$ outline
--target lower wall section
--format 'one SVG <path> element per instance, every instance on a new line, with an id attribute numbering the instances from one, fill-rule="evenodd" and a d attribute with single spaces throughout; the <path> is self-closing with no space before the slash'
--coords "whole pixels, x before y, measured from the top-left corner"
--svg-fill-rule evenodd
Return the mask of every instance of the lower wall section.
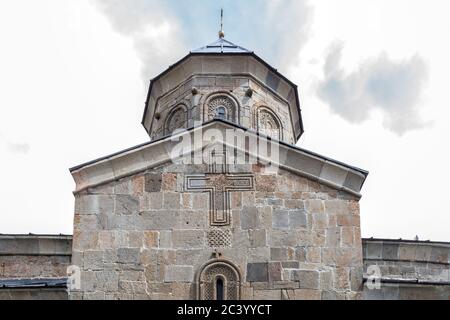
<path id="1" fill-rule="evenodd" d="M 70 265 L 72 252 L 72 237 L 63 235 L 0 235 L 0 300 L 68 300 L 68 295 L 66 287 L 67 281 L 67 269 Z"/>
<path id="2" fill-rule="evenodd" d="M 369 290 L 366 285 L 364 288 L 363 295 L 363 300 L 450 300 L 450 285 L 435 285 L 413 284 L 382 283 L 380 289 Z"/>
<path id="3" fill-rule="evenodd" d="M 363 298 L 370 300 L 446 300 L 450 299 L 450 243 L 445 243 L 422 241 L 394 240 L 379 239 L 363 239 L 364 270 L 365 276 L 372 288 L 378 283 L 380 288 L 369 290 L 367 283 L 364 287 Z"/>
<path id="4" fill-rule="evenodd" d="M 68 300 L 68 294 L 66 289 L 0 289 L 0 300 Z"/>

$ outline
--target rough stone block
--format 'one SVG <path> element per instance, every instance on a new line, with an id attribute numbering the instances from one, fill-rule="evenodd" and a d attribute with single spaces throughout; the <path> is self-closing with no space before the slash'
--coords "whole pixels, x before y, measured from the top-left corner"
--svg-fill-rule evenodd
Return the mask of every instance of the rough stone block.
<path id="1" fill-rule="evenodd" d="M 83 266 L 85 270 L 102 270 L 103 266 L 103 251 L 85 251 L 83 255 Z"/>
<path id="2" fill-rule="evenodd" d="M 92 300 L 96 301 L 101 300 L 105 300 L 105 292 L 87 292 L 83 294 L 83 299 L 86 300 Z"/>
<path id="3" fill-rule="evenodd" d="M 143 245 L 143 232 L 139 231 L 126 231 L 128 248 L 129 247 L 132 248 L 141 248 Z"/>
<path id="4" fill-rule="evenodd" d="M 146 193 L 141 197 L 140 198 L 140 211 L 146 211 L 157 210 L 162 209 L 163 201 L 163 193 L 155 192 L 153 193 Z"/>
<path id="5" fill-rule="evenodd" d="M 137 196 L 141 196 L 144 194 L 145 186 L 145 177 L 143 176 L 135 176 L 132 180 L 132 193 Z"/>
<path id="6" fill-rule="evenodd" d="M 194 193 L 196 194 L 192 194 L 193 201 L 193 209 L 198 210 L 207 210 L 208 208 L 208 206 L 209 198 L 207 193 Z"/>
<path id="7" fill-rule="evenodd" d="M 285 269 L 297 269 L 301 266 L 300 265 L 299 261 L 283 261 L 282 263 L 282 267 Z"/>
<path id="8" fill-rule="evenodd" d="M 119 277 L 117 272 L 113 271 L 108 271 L 102 270 L 104 271 L 95 272 L 96 285 L 95 288 L 96 290 L 106 292 L 117 292 L 118 290 L 118 285 Z"/>
<path id="9" fill-rule="evenodd" d="M 415 258 L 416 250 L 416 246 L 407 244 L 407 245 L 400 244 L 399 249 L 399 258 L 400 260 L 413 261 Z M 363 256 L 366 258 L 368 257 L 367 253 Z M 371 244 L 370 243 L 365 246 L 366 247 L 367 247 Z M 364 251 L 367 252 L 367 249 Z"/>
<path id="10" fill-rule="evenodd" d="M 337 228 L 328 228 L 326 231 L 326 246 L 329 247 L 340 247 L 341 239 L 341 228 L 339 227 L 335 227 Z"/>
<path id="11" fill-rule="evenodd" d="M 98 248 L 102 250 L 105 250 L 112 249 L 116 246 L 115 239 L 115 233 L 114 231 L 106 230 L 102 230 L 98 232 Z"/>
<path id="12" fill-rule="evenodd" d="M 362 291 L 363 289 L 363 268 L 361 267 L 355 267 L 350 269 L 350 289 L 353 291 Z"/>
<path id="13" fill-rule="evenodd" d="M 86 215 L 111 214 L 114 212 L 114 196 L 110 195 L 84 195 L 80 196 L 77 196 L 75 204 L 75 214 Z"/>
<path id="14" fill-rule="evenodd" d="M 266 282 L 269 280 L 268 269 L 268 263 L 248 263 L 247 266 L 247 282 Z"/>
<path id="15" fill-rule="evenodd" d="M 134 281 L 119 281 L 119 292 L 123 293 L 134 294 L 145 294 L 146 292 L 146 286 L 147 286 L 146 282 Z"/>
<path id="16" fill-rule="evenodd" d="M 193 280 L 194 274 L 193 267 L 191 266 L 186 266 L 170 265 L 166 267 L 165 280 L 165 282 L 192 282 Z"/>
<path id="17" fill-rule="evenodd" d="M 367 259 L 375 259 L 377 260 L 382 258 L 383 244 L 381 243 L 368 243 L 366 244 L 365 257 Z"/>
<path id="18" fill-rule="evenodd" d="M 285 207 L 289 209 L 304 210 L 304 201 L 299 199 L 286 199 L 285 202 Z"/>
<path id="19" fill-rule="evenodd" d="M 284 261 L 288 259 L 287 252 L 287 248 L 283 247 L 273 247 L 271 248 L 270 249 L 270 259 L 273 261 Z"/>
<path id="20" fill-rule="evenodd" d="M 166 209 L 180 209 L 181 205 L 181 197 L 179 193 L 164 193 L 163 196 L 163 207 Z"/>
<path id="21" fill-rule="evenodd" d="M 126 270 L 119 273 L 119 280 L 122 281 L 145 281 L 144 274 L 144 272 L 140 271 L 130 270 Z"/>
<path id="22" fill-rule="evenodd" d="M 81 276 L 80 274 L 81 280 L 81 291 L 88 292 L 94 291 L 95 279 L 95 273 L 92 271 L 81 271 Z"/>
<path id="23" fill-rule="evenodd" d="M 249 236 L 250 246 L 253 247 L 265 247 L 267 242 L 266 235 L 266 230 L 262 229 L 258 230 L 249 230 Z"/>
<path id="24" fill-rule="evenodd" d="M 354 234 L 353 227 L 342 227 L 341 230 L 341 245 L 342 247 L 349 246 L 353 246 L 354 244 L 354 238 L 355 240 Z"/>
<path id="25" fill-rule="evenodd" d="M 150 173 L 145 175 L 145 191 L 148 192 L 160 192 L 162 187 L 162 175 L 161 173 L 157 173 L 153 174 L 154 173 Z"/>
<path id="26" fill-rule="evenodd" d="M 161 249 L 165 248 L 165 249 L 173 247 L 172 246 L 172 231 L 168 230 L 161 230 L 159 233 L 159 246 Z"/>
<path id="27" fill-rule="evenodd" d="M 348 201 L 342 200 L 325 200 L 324 203 L 326 213 L 330 215 L 346 215 L 351 213 L 348 203 Z"/>
<path id="28" fill-rule="evenodd" d="M 173 247 L 177 249 L 188 249 L 203 248 L 205 245 L 205 232 L 200 230 L 174 230 L 172 236 Z"/>
<path id="29" fill-rule="evenodd" d="M 155 230 L 168 229 L 179 228 L 180 224 L 180 212 L 177 210 L 160 210 L 156 211 L 150 211 L 142 213 L 143 225 L 140 227 L 147 230 Z"/>
<path id="30" fill-rule="evenodd" d="M 305 209 L 306 209 L 308 213 L 315 214 L 320 214 L 324 213 L 324 204 L 322 200 L 314 199 L 307 199 L 309 200 L 305 200 Z"/>
<path id="31" fill-rule="evenodd" d="M 333 274 L 331 270 L 329 271 L 321 271 L 320 274 L 320 289 L 323 290 L 331 290 L 333 286 Z"/>
<path id="32" fill-rule="evenodd" d="M 334 270 L 334 289 L 339 289 L 348 290 L 350 289 L 349 272 L 349 268 L 344 268 L 339 267 L 335 269 Z"/>
<path id="33" fill-rule="evenodd" d="M 128 179 L 124 179 L 126 180 L 121 180 L 115 183 L 113 189 L 114 194 L 119 195 L 127 195 L 132 193 L 132 185 L 130 180 Z"/>
<path id="34" fill-rule="evenodd" d="M 272 220 L 273 218 L 272 227 L 275 229 L 288 229 L 289 227 L 289 212 L 286 210 L 281 210 L 277 209 L 273 211 Z"/>
<path id="35" fill-rule="evenodd" d="M 165 191 L 176 191 L 177 189 L 177 174 L 171 173 L 164 173 L 162 176 L 162 190 Z"/>
<path id="36" fill-rule="evenodd" d="M 271 192 L 272 192 L 276 191 L 277 183 L 277 177 L 274 175 L 263 175 L 260 174 L 256 175 L 256 191 Z"/>
<path id="37" fill-rule="evenodd" d="M 339 292 L 334 290 L 330 290 L 328 291 L 322 291 L 321 294 L 321 299 L 324 300 L 345 300 L 346 296 L 345 297 L 345 292 Z M 380 291 L 378 290 L 371 290 L 374 291 Z"/>
<path id="38" fill-rule="evenodd" d="M 284 230 L 273 230 L 269 235 L 269 239 L 268 244 L 273 247 L 281 247 L 285 246 L 290 247 L 294 247 L 298 245 L 299 241 L 301 238 L 298 233 L 290 231 Z M 306 242 L 308 242 L 307 239 Z"/>
<path id="39" fill-rule="evenodd" d="M 355 226 L 359 226 L 359 216 L 352 215 L 348 214 L 341 214 L 336 216 L 336 220 L 337 226 L 350 227 Z"/>
<path id="40" fill-rule="evenodd" d="M 120 248 L 117 250 L 118 262 L 121 263 L 138 263 L 139 261 L 139 257 L 140 251 L 139 249 L 127 248 Z"/>
<path id="41" fill-rule="evenodd" d="M 321 298 L 321 292 L 320 290 L 302 289 L 296 289 L 295 291 L 294 289 L 295 299 L 298 300 L 320 300 Z"/>
<path id="42" fill-rule="evenodd" d="M 293 270 L 294 278 L 294 279 L 300 281 L 300 288 L 303 289 L 319 289 L 319 272 L 315 270 L 295 270 L 294 272 Z"/>
<path id="43" fill-rule="evenodd" d="M 431 247 L 429 246 L 423 245 L 419 245 L 416 247 L 416 251 L 415 260 L 420 261 L 427 261 L 430 259 L 431 255 Z"/>
<path id="44" fill-rule="evenodd" d="M 207 226 L 208 212 L 205 210 L 192 210 L 186 211 L 188 210 L 184 211 L 181 211 L 181 221 L 180 228 L 183 229 L 192 229 L 194 228 L 203 229 Z"/>
<path id="45" fill-rule="evenodd" d="M 138 197 L 129 195 L 116 195 L 115 198 L 115 214 L 119 214 L 128 215 L 137 214 L 139 211 L 139 201 Z"/>
<path id="46" fill-rule="evenodd" d="M 94 250 L 97 248 L 98 242 L 98 232 L 94 231 L 82 231 L 76 230 L 74 231 L 73 242 L 73 249 L 79 251 L 90 250 Z"/>
<path id="47" fill-rule="evenodd" d="M 260 225 L 260 221 L 258 211 L 256 207 L 245 207 L 242 209 L 241 218 L 240 216 L 241 223 L 241 227 L 243 230 L 254 229 L 259 229 Z"/>
<path id="48" fill-rule="evenodd" d="M 316 247 L 307 247 L 306 250 L 306 261 L 312 263 L 321 263 L 321 249 Z"/>
<path id="49" fill-rule="evenodd" d="M 449 250 L 448 248 L 438 247 L 433 247 L 431 253 L 431 255 L 430 260 L 435 262 L 442 263 L 448 263 L 449 259 Z"/>
<path id="50" fill-rule="evenodd" d="M 247 252 L 247 261 L 250 262 L 255 262 L 268 261 L 270 258 L 270 249 L 267 247 L 259 247 L 255 248 L 249 248 Z"/>
<path id="51" fill-rule="evenodd" d="M 145 247 L 148 248 L 158 248 L 159 246 L 159 232 L 155 231 L 144 231 L 143 236 L 144 237 L 143 242 Z"/>
<path id="52" fill-rule="evenodd" d="M 275 290 L 254 290 L 254 299 L 257 300 L 281 300 L 281 290 L 277 289 L 273 289 Z"/>
<path id="53" fill-rule="evenodd" d="M 311 215 L 312 223 L 312 228 L 315 229 L 324 229 L 328 227 L 328 215 L 324 214 L 313 214 Z"/>
<path id="54" fill-rule="evenodd" d="M 83 215 L 75 214 L 74 217 L 74 229 L 79 230 L 96 230 L 99 228 L 98 219 L 98 215 Z M 45 245 L 45 239 L 41 239 L 40 238 L 39 243 Z M 51 243 L 50 241 L 50 245 L 54 245 Z"/>
<path id="55" fill-rule="evenodd" d="M 283 280 L 282 275 L 282 267 L 281 262 L 270 262 L 268 265 L 268 269 L 269 281 L 271 282 L 275 281 L 279 281 Z"/>
<path id="56" fill-rule="evenodd" d="M 398 258 L 399 245 L 397 244 L 388 244 L 384 243 L 383 246 L 382 252 L 382 256 L 383 260 L 397 260 Z"/>
<path id="57" fill-rule="evenodd" d="M 292 229 L 302 228 L 306 228 L 308 225 L 307 215 L 305 210 L 292 210 L 290 211 L 289 212 L 289 227 Z"/>

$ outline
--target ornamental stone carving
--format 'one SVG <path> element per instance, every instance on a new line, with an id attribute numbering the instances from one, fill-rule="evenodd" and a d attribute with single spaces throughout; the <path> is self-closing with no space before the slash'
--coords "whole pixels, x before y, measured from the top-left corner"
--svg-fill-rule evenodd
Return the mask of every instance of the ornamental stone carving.
<path id="1" fill-rule="evenodd" d="M 233 100 L 229 97 L 225 95 L 218 95 L 210 99 L 207 104 L 207 116 L 210 121 L 210 119 L 219 118 L 225 120 L 232 121 L 235 119 L 236 109 L 236 105 Z"/>
<path id="2" fill-rule="evenodd" d="M 166 134 L 170 134 L 171 133 L 177 129 L 182 128 L 186 128 L 187 122 L 187 116 L 186 107 L 182 105 L 181 106 L 177 106 L 171 113 L 167 121 L 166 128 Z"/>
<path id="3" fill-rule="evenodd" d="M 282 140 L 281 133 L 281 126 L 278 119 L 276 117 L 273 112 L 268 109 L 264 108 L 259 108 L 257 115 L 257 130 L 261 133 L 267 136 L 278 140 Z"/>

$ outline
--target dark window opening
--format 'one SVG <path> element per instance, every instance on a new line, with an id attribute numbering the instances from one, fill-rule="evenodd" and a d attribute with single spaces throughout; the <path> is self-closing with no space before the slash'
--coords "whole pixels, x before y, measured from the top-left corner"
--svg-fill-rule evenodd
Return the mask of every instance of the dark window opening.
<path id="1" fill-rule="evenodd" d="M 225 119 L 226 117 L 226 111 L 225 107 L 221 106 L 220 106 L 217 108 L 216 117 L 220 119 Z"/>
<path id="2" fill-rule="evenodd" d="M 224 289 L 223 280 L 220 278 L 219 277 L 216 281 L 216 300 L 224 300 Z"/>

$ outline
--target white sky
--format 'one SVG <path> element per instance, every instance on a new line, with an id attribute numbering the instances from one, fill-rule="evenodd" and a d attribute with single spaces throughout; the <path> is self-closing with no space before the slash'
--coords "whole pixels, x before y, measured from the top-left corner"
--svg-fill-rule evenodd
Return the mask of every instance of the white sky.
<path id="1" fill-rule="evenodd" d="M 422 239 L 450 241 L 450 215 L 446 199 L 450 173 L 446 166 L 450 161 L 450 154 L 447 139 L 450 135 L 448 85 L 450 45 L 448 40 L 450 1 L 314 0 L 309 4 L 313 7 L 307 42 L 298 50 L 299 64 L 291 64 L 283 73 L 299 86 L 306 132 L 300 141 L 299 146 L 368 170 L 370 174 L 362 191 L 361 210 L 363 237 L 412 238 L 417 235 Z M 67 168 L 146 141 L 146 134 L 140 124 L 147 88 L 142 79 L 142 58 L 133 37 L 117 33 L 106 16 L 88 0 L 0 0 L 0 233 L 72 233 L 74 183 Z M 328 48 L 337 41 L 343 41 L 341 65 L 346 73 L 356 73 L 364 62 L 385 53 L 391 60 L 401 62 L 417 55 L 427 64 L 428 78 L 417 103 L 422 121 L 430 124 L 425 127 L 399 135 L 383 126 L 384 112 L 374 108 L 367 121 L 350 123 L 332 110 L 316 93 L 323 76 L 323 67 Z M 151 70 L 162 71 L 184 54 L 198 46 L 185 41 L 167 22 L 158 28 L 146 30 L 153 41 L 158 41 L 160 52 Z M 210 37 L 204 44 L 214 41 L 217 30 L 211 30 Z M 179 40 L 184 51 L 172 50 Z M 167 53 L 167 63 L 162 65 L 161 53 Z M 230 40 L 247 47 L 238 37 Z"/>

